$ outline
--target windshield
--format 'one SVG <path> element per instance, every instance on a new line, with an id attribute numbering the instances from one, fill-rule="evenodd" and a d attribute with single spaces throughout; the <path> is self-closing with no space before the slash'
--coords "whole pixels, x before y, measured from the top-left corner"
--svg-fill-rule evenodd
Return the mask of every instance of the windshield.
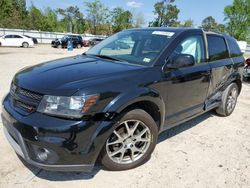
<path id="1" fill-rule="evenodd" d="M 141 65 L 150 66 L 153 64 L 155 59 L 159 56 L 162 51 L 166 46 L 175 33 L 166 31 L 143 30 L 131 31 L 124 31 L 116 34 L 99 43 L 95 46 L 88 50 L 85 54 L 88 55 L 92 55 L 102 57 L 108 57 L 116 59 L 130 63 Z"/>
<path id="2" fill-rule="evenodd" d="M 67 40 L 69 38 L 66 34 L 65 36 L 63 36 L 61 40 Z"/>

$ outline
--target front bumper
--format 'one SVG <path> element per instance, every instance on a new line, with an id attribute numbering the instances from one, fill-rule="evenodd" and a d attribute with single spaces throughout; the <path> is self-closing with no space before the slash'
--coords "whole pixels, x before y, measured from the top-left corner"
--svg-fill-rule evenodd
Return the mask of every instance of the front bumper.
<path id="1" fill-rule="evenodd" d="M 18 155 L 22 157 L 27 163 L 47 170 L 64 171 L 80 171 L 91 172 L 102 148 L 109 134 L 109 130 L 114 125 L 110 122 L 106 121 L 92 121 L 94 120 L 84 121 L 66 120 L 49 116 L 35 112 L 26 116 L 20 114 L 12 107 L 8 95 L 3 102 L 2 114 L 1 115 L 4 128 L 4 132 L 7 139 Z M 40 156 L 41 152 L 45 152 L 47 156 L 45 160 Z"/>

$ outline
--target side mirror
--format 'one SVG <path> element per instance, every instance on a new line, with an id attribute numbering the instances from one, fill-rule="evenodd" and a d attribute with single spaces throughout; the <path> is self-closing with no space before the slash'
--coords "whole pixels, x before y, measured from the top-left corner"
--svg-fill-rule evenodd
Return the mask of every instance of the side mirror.
<path id="1" fill-rule="evenodd" d="M 166 64 L 166 68 L 171 69 L 176 69 L 184 67 L 189 67 L 195 65 L 195 60 L 193 56 L 188 54 L 180 54 L 178 55 L 177 55 L 171 60 Z"/>

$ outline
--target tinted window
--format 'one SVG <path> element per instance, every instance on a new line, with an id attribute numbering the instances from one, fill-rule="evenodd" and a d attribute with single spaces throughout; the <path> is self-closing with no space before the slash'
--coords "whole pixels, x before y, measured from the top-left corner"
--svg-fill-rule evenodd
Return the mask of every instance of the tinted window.
<path id="1" fill-rule="evenodd" d="M 5 38 L 12 38 L 12 35 L 6 35 Z"/>
<path id="2" fill-rule="evenodd" d="M 188 54 L 193 56 L 197 64 L 204 62 L 205 57 L 204 44 L 203 37 L 199 35 L 195 36 L 192 36 L 185 39 L 178 45 L 173 54 L 171 58 L 173 58 L 177 55 L 182 54 Z"/>
<path id="3" fill-rule="evenodd" d="M 227 48 L 224 38 L 222 37 L 211 35 L 207 35 L 208 43 L 209 59 L 211 61 L 215 61 L 217 60 L 229 58 L 229 54 Z"/>
<path id="4" fill-rule="evenodd" d="M 228 47 L 229 45 L 230 56 L 233 57 L 237 57 L 242 55 L 241 51 L 237 42 L 234 38 L 228 37 L 227 39 Z"/>
<path id="5" fill-rule="evenodd" d="M 21 36 L 17 35 L 13 35 L 13 38 L 23 38 Z"/>

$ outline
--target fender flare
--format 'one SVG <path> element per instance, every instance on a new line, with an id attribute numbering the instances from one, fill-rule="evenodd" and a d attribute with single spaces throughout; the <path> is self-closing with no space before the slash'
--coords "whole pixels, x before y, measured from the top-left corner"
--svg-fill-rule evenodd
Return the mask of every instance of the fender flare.
<path id="1" fill-rule="evenodd" d="M 155 90 L 151 88 L 140 88 L 136 90 L 132 90 L 126 93 L 123 93 L 115 98 L 107 105 L 103 111 L 105 113 L 115 112 L 116 113 L 120 113 L 129 106 L 138 102 L 150 102 L 154 104 L 158 107 L 160 114 L 161 117 L 160 122 L 160 129 L 163 127 L 165 119 L 165 103 L 163 99 L 159 93 Z"/>

